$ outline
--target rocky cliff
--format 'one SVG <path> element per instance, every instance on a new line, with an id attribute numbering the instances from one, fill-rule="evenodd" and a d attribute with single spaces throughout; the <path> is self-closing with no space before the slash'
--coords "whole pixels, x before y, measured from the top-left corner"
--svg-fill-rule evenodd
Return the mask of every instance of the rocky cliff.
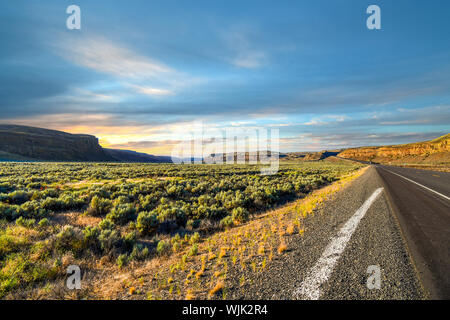
<path id="1" fill-rule="evenodd" d="M 71 134 L 59 131 L 16 125 L 0 125 L 0 159 L 7 160 L 33 160 L 56 161 L 113 161 L 114 159 L 99 145 L 98 140 L 95 136 L 76 134 Z"/>
<path id="2" fill-rule="evenodd" d="M 347 149 L 337 155 L 340 157 L 359 160 L 370 161 L 381 163 L 427 163 L 431 164 L 450 163 L 450 134 L 445 135 L 433 140 L 408 144 L 376 147 L 364 147 Z"/>

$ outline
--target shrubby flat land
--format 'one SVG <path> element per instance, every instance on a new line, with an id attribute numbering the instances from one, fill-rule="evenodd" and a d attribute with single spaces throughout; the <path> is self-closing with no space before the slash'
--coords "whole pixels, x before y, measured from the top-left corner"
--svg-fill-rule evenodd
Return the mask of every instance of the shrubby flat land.
<path id="1" fill-rule="evenodd" d="M 0 163 L 0 298 L 136 298 L 159 299 L 225 298 L 228 278 L 246 283 L 245 270 L 262 271 L 275 254 L 282 254 L 287 248 L 284 234 L 303 234 L 301 219 L 312 211 L 323 199 L 323 194 L 314 191 L 333 182 L 347 179 L 363 166 L 347 161 L 315 161 L 317 162 L 282 163 L 276 175 L 262 176 L 258 165 L 191 165 L 155 164 L 56 163 Z M 69 291 L 65 286 L 66 270 L 70 264 L 80 265 L 83 275 L 82 290 Z"/>

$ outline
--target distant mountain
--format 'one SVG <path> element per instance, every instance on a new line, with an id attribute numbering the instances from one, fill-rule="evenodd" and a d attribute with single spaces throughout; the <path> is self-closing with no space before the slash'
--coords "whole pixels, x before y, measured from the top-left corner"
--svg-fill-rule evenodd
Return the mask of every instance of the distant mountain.
<path id="1" fill-rule="evenodd" d="M 306 161 L 313 161 L 322 160 L 329 157 L 336 156 L 342 149 L 338 150 L 326 150 L 315 152 L 292 152 L 284 153 L 280 154 L 280 158 L 286 161 L 299 161 L 297 160 Z"/>
<path id="2" fill-rule="evenodd" d="M 237 163 L 238 160 L 247 162 L 254 161 L 258 162 L 262 158 L 263 161 L 265 161 L 267 157 L 275 157 L 281 155 L 277 152 L 273 152 L 265 150 L 260 151 L 252 152 L 236 152 L 224 153 L 212 154 L 203 158 L 203 161 L 207 163 L 215 163 L 219 161 L 221 157 L 223 163 Z M 197 160 L 201 161 L 201 157 Z"/>
<path id="3" fill-rule="evenodd" d="M 433 140 L 408 144 L 384 146 L 372 147 L 363 147 L 346 149 L 338 154 L 339 157 L 359 160 L 370 161 L 380 163 L 397 163 L 450 164 L 450 133 Z"/>
<path id="4" fill-rule="evenodd" d="M 105 161 L 114 162 L 143 162 L 154 163 L 171 162 L 170 157 L 161 157 L 125 150 L 105 149 L 100 146 L 96 137 L 91 135 L 81 134 L 72 134 L 60 131 L 19 125 L 0 125 L 0 161 L 82 161 L 101 162 Z"/>
<path id="5" fill-rule="evenodd" d="M 140 153 L 135 151 L 116 149 L 110 149 L 104 148 L 107 154 L 108 154 L 117 161 L 122 162 L 127 162 L 150 163 L 172 163 L 171 157 L 167 156 L 156 156 L 144 153 Z"/>

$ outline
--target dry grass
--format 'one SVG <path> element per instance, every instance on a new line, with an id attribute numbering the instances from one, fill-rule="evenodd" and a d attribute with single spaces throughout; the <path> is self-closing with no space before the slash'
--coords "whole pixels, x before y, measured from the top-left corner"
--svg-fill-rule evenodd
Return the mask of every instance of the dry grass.
<path id="1" fill-rule="evenodd" d="M 215 288 L 213 288 L 209 291 L 209 295 L 212 296 L 213 296 L 217 293 L 224 288 L 224 282 L 221 280 L 219 280 L 214 287 Z"/>
<path id="2" fill-rule="evenodd" d="M 282 241 L 279 246 L 277 250 L 278 254 L 282 254 L 283 252 L 287 250 L 287 246 L 285 242 L 283 241 Z"/>

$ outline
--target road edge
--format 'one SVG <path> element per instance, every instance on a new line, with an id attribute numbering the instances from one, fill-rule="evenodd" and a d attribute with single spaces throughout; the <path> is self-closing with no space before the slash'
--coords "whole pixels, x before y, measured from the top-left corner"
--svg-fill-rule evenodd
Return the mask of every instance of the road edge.
<path id="1" fill-rule="evenodd" d="M 425 261 L 414 243 L 413 238 L 406 226 L 407 224 L 405 220 L 400 213 L 398 208 L 390 194 L 390 187 L 379 173 L 380 169 L 376 166 L 374 166 L 378 176 L 384 188 L 384 193 L 386 197 L 388 206 L 390 207 L 392 214 L 399 230 L 409 259 L 418 279 L 422 289 L 425 295 L 425 299 L 429 299 L 434 300 L 439 299 L 436 288 L 435 288 L 432 279 L 432 274 L 426 265 Z"/>

